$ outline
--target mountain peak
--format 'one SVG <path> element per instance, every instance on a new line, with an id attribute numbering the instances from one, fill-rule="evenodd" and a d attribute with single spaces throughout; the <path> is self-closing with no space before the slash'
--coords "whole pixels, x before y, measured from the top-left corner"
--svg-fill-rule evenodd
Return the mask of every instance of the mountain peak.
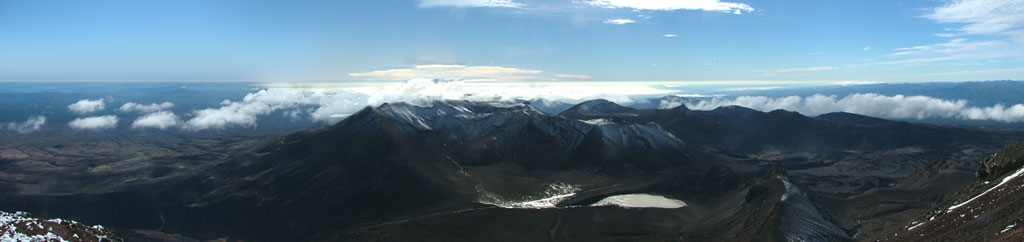
<path id="1" fill-rule="evenodd" d="M 636 116 L 638 111 L 637 109 L 627 107 L 602 99 L 596 99 L 580 103 L 559 114 L 566 117 L 581 119 L 612 118 L 616 118 Z"/>
<path id="2" fill-rule="evenodd" d="M 637 110 L 632 108 L 623 106 L 613 102 L 603 99 L 594 99 L 596 100 L 591 100 L 580 103 L 569 109 L 572 110 L 576 110 L 581 113 L 607 113 L 630 112 Z"/>
<path id="3" fill-rule="evenodd" d="M 710 113 L 715 114 L 733 116 L 743 116 L 755 114 L 760 113 L 764 113 L 757 110 L 741 106 L 735 105 L 731 105 L 725 106 L 718 107 L 710 111 Z"/>

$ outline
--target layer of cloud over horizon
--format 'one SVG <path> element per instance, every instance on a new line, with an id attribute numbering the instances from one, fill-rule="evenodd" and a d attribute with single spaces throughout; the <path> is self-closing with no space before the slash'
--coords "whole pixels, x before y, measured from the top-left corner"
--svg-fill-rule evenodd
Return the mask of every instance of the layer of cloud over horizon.
<path id="1" fill-rule="evenodd" d="M 834 95 L 829 96 L 818 94 L 805 97 L 793 96 L 775 98 L 762 96 L 743 96 L 732 98 L 714 98 L 710 100 L 693 101 L 688 103 L 677 103 L 665 105 L 661 108 L 669 108 L 682 105 L 695 110 L 710 110 L 718 107 L 736 105 L 766 112 L 779 109 L 798 112 L 805 115 L 812 116 L 834 112 L 845 112 L 890 119 L 924 119 L 937 118 L 975 120 L 991 120 L 1005 122 L 1019 122 L 1024 121 L 1024 104 L 1018 104 L 1007 106 L 1001 104 L 988 107 L 970 107 L 967 100 L 947 100 L 925 96 L 908 96 L 900 95 L 888 96 L 872 93 L 857 93 L 840 98 Z"/>
<path id="2" fill-rule="evenodd" d="M 83 118 L 79 118 L 75 119 L 68 123 L 69 127 L 76 130 L 96 130 L 111 129 L 116 128 L 117 124 L 119 120 L 117 116 L 113 115 L 106 115 L 104 116 L 96 116 Z"/>
<path id="3" fill-rule="evenodd" d="M 756 10 L 749 5 L 744 3 L 724 2 L 717 0 L 681 1 L 653 0 L 591 0 L 585 2 L 593 6 L 608 8 L 626 8 L 638 10 L 670 11 L 679 10 L 697 10 L 723 12 L 727 12 L 735 14 L 741 14 L 745 12 L 751 12 Z"/>
<path id="4" fill-rule="evenodd" d="M 457 7 L 461 8 L 474 7 L 492 7 L 519 8 L 525 5 L 511 0 L 420 0 L 419 7 L 425 8 L 438 7 Z"/>
<path id="5" fill-rule="evenodd" d="M 485 79 L 496 79 L 513 80 L 537 78 L 533 75 L 543 72 L 538 70 L 530 70 L 517 68 L 496 66 L 477 66 L 455 65 L 444 65 L 437 64 L 433 65 L 417 65 L 412 68 L 402 68 L 382 70 L 358 73 L 349 73 L 350 76 L 365 78 L 371 80 L 408 80 L 416 78 L 464 79 L 472 79 L 476 78 Z"/>
<path id="6" fill-rule="evenodd" d="M 95 112 L 100 111 L 105 109 L 105 100 L 103 99 L 89 100 L 91 99 L 83 99 L 72 104 L 68 105 L 68 109 L 72 112 L 79 114 L 86 114 Z"/>
<path id="7" fill-rule="evenodd" d="M 46 123 L 46 116 L 36 115 L 29 117 L 25 122 L 11 122 L 5 127 L 9 130 L 17 132 L 22 134 L 26 134 L 34 132 L 40 130 L 42 126 Z"/>

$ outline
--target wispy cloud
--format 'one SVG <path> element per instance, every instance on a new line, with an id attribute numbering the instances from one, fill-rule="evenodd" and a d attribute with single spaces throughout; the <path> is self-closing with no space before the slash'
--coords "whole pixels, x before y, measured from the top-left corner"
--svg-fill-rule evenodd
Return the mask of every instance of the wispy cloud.
<path id="1" fill-rule="evenodd" d="M 461 8 L 474 7 L 490 7 L 513 8 L 520 8 L 524 6 L 524 4 L 509 0 L 420 0 L 419 7 L 425 8 L 438 7 L 457 7 Z"/>
<path id="2" fill-rule="evenodd" d="M 118 110 L 122 112 L 135 112 L 148 113 L 160 111 L 171 108 L 175 105 L 170 102 L 164 102 L 159 104 L 155 103 L 147 104 L 149 105 L 140 104 L 132 102 L 129 102 L 122 105 Z"/>
<path id="3" fill-rule="evenodd" d="M 918 66 L 942 62 L 960 61 L 1004 58 L 1024 55 L 1021 48 L 1003 40 L 974 41 L 964 38 L 957 38 L 943 43 L 929 44 L 893 49 L 894 52 L 886 55 L 891 59 L 867 63 L 850 65 L 850 67 L 891 65 Z"/>
<path id="4" fill-rule="evenodd" d="M 923 16 L 941 23 L 960 23 L 965 25 L 957 29 L 961 33 L 968 34 L 1006 36 L 1018 42 L 1024 42 L 1024 3 L 1018 0 L 955 0 L 946 5 L 935 8 L 930 13 Z"/>
<path id="5" fill-rule="evenodd" d="M 969 41 L 965 38 L 956 38 L 958 39 L 953 39 L 948 42 L 935 44 L 914 46 L 894 49 L 897 52 L 889 54 L 889 56 L 915 55 L 945 53 L 953 53 L 955 54 L 987 49 L 1006 45 L 1006 42 L 998 40 L 990 41 Z"/>
<path id="6" fill-rule="evenodd" d="M 350 76 L 366 78 L 372 80 L 407 80 L 417 78 L 467 79 L 475 78 L 488 79 L 497 79 L 512 80 L 533 78 L 535 74 L 541 73 L 541 71 L 497 66 L 476 66 L 454 65 L 417 65 L 412 68 L 407 68 L 391 69 L 357 73 L 349 73 Z"/>
<path id="7" fill-rule="evenodd" d="M 1024 57 L 1024 49 L 1020 46 L 1011 42 L 1024 42 L 1024 3 L 1018 0 L 953 0 L 941 6 L 932 9 L 922 17 L 942 23 L 964 24 L 958 28 L 946 28 L 943 33 L 935 33 L 934 36 L 949 38 L 959 37 L 944 43 L 929 44 L 893 49 L 894 52 L 887 55 L 890 59 L 860 64 L 849 65 L 850 67 L 873 66 L 916 66 L 938 64 L 961 64 L 965 61 L 970 61 L 1016 57 Z M 997 37 L 993 40 L 973 40 L 962 37 L 966 35 L 985 35 Z M 1009 40 L 997 38 L 1008 36 Z"/>
<path id="8" fill-rule="evenodd" d="M 837 67 L 827 66 L 819 66 L 817 67 L 810 67 L 792 68 L 780 69 L 768 72 L 761 75 L 766 77 L 775 76 L 782 73 L 801 72 L 811 72 L 820 71 L 837 70 Z"/>
<path id="9" fill-rule="evenodd" d="M 105 99 L 88 100 L 90 99 L 83 99 L 72 104 L 68 105 L 68 109 L 72 112 L 79 114 L 86 114 L 98 111 L 105 110 Z"/>
<path id="10" fill-rule="evenodd" d="M 864 46 L 862 49 L 862 51 L 867 51 L 871 49 L 871 47 L 869 46 Z"/>
<path id="11" fill-rule="evenodd" d="M 39 115 L 29 117 L 26 121 L 22 122 L 12 122 L 7 125 L 7 129 L 13 131 L 23 134 L 31 133 L 40 130 L 42 126 L 46 123 L 46 117 Z"/>
<path id="12" fill-rule="evenodd" d="M 717 0 L 681 1 L 659 0 L 591 0 L 586 2 L 588 5 L 606 8 L 628 8 L 638 10 L 655 10 L 662 11 L 685 10 L 696 10 L 722 12 L 726 12 L 736 14 L 755 11 L 755 9 L 749 5 L 744 3 L 724 2 Z"/>
<path id="13" fill-rule="evenodd" d="M 557 77 L 564 78 L 585 79 L 588 79 L 593 78 L 589 75 L 575 74 L 558 74 L 554 75 Z"/>
<path id="14" fill-rule="evenodd" d="M 633 23 L 637 22 L 631 19 L 620 18 L 618 19 L 609 19 L 604 21 L 604 23 L 609 24 L 622 25 L 632 23 Z"/>
<path id="15" fill-rule="evenodd" d="M 78 118 L 68 123 L 69 127 L 73 129 L 80 130 L 92 130 L 111 129 L 116 127 L 119 120 L 116 115 L 106 115 L 104 116 L 98 116 L 82 118 Z"/>
<path id="16" fill-rule="evenodd" d="M 674 34 L 673 34 L 664 34 L 663 37 L 672 38 L 674 38 L 678 36 Z"/>

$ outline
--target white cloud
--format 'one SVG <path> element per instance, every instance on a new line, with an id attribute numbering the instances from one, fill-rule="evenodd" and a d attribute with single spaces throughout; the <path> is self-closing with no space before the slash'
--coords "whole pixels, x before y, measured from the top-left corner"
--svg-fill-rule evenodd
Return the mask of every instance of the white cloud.
<path id="1" fill-rule="evenodd" d="M 620 18 L 618 19 L 609 19 L 604 21 L 604 23 L 609 24 L 622 25 L 631 23 L 635 23 L 636 21 L 629 19 Z"/>
<path id="2" fill-rule="evenodd" d="M 541 73 L 541 71 L 497 66 L 476 66 L 454 65 L 417 65 L 413 68 L 391 69 L 359 73 L 349 73 L 350 76 L 358 77 L 362 77 L 373 80 L 407 80 L 417 78 L 463 79 L 477 78 L 488 79 L 498 79 L 513 80 L 534 78 L 536 74 Z"/>
<path id="3" fill-rule="evenodd" d="M 563 78 L 584 79 L 588 79 L 593 78 L 589 75 L 579 74 L 557 74 L 554 76 L 558 77 Z"/>
<path id="4" fill-rule="evenodd" d="M 106 115 L 104 116 L 97 116 L 82 118 L 78 118 L 68 123 L 69 127 L 79 130 L 84 130 L 91 129 L 95 130 L 104 129 L 111 129 L 116 127 L 119 119 L 114 115 Z"/>
<path id="5" fill-rule="evenodd" d="M 899 119 L 954 118 L 976 120 L 993 120 L 1007 122 L 1019 122 L 1024 121 L 1024 104 L 1018 104 L 1008 107 L 1001 105 L 996 105 L 989 107 L 969 107 L 967 100 L 947 100 L 924 96 L 906 96 L 900 95 L 888 96 L 872 93 L 858 93 L 839 98 L 834 95 L 828 96 L 817 94 L 805 97 L 793 96 L 775 98 L 760 96 L 743 96 L 732 98 L 716 98 L 692 102 L 686 104 L 688 108 L 699 110 L 708 110 L 723 106 L 735 105 L 742 106 L 762 111 L 769 111 L 779 109 L 799 112 L 805 115 L 813 116 L 833 112 L 846 112 L 884 118 Z"/>
<path id="6" fill-rule="evenodd" d="M 678 36 L 674 34 L 673 34 L 664 34 L 663 37 L 672 38 L 674 38 Z"/>
<path id="7" fill-rule="evenodd" d="M 132 102 L 129 102 L 122 105 L 118 110 L 122 112 L 131 112 L 150 113 L 160 111 L 171 108 L 175 105 L 170 102 L 164 102 L 159 104 L 155 103 L 147 104 L 149 105 L 140 104 Z"/>
<path id="8" fill-rule="evenodd" d="M 1007 36 L 1018 42 L 1024 42 L 1024 1 L 1016 0 L 955 0 L 946 5 L 935 8 L 928 14 L 923 16 L 941 23 L 955 23 L 966 24 L 957 30 L 962 33 L 966 34 Z"/>
<path id="9" fill-rule="evenodd" d="M 73 112 L 79 114 L 86 114 L 106 109 L 105 108 L 105 99 L 88 100 L 90 99 L 83 99 L 72 104 L 68 105 L 68 109 Z"/>
<path id="10" fill-rule="evenodd" d="M 956 36 L 955 34 L 951 33 L 937 33 L 932 35 L 945 38 L 951 38 Z"/>
<path id="11" fill-rule="evenodd" d="M 871 48 L 870 46 L 866 46 L 862 48 L 863 51 L 867 51 L 871 49 Z"/>
<path id="12" fill-rule="evenodd" d="M 427 8 L 434 7 L 458 7 L 462 8 L 473 7 L 493 7 L 516 8 L 520 8 L 524 6 L 523 4 L 510 0 L 420 0 L 419 7 Z"/>
<path id="13" fill-rule="evenodd" d="M 42 125 L 44 125 L 46 121 L 46 116 L 37 115 L 36 116 L 32 116 L 28 118 L 25 122 L 12 122 L 7 125 L 7 130 L 15 131 L 24 134 L 31 133 L 37 131 L 41 129 Z"/>
<path id="14" fill-rule="evenodd" d="M 620 103 L 629 103 L 633 101 L 629 96 L 644 95 L 667 95 L 676 91 L 656 88 L 648 85 L 640 85 L 632 83 L 558 81 L 554 82 L 490 82 L 440 81 L 428 79 L 415 79 L 402 83 L 382 83 L 375 85 L 354 85 L 345 87 L 323 88 L 271 88 L 248 94 L 240 101 L 235 102 L 227 101 L 221 107 L 198 110 L 194 112 L 194 117 L 183 124 L 183 129 L 193 131 L 234 127 L 255 127 L 259 116 L 266 115 L 276 111 L 283 111 L 287 117 L 308 117 L 315 121 L 333 123 L 367 106 L 375 106 L 388 102 L 407 102 L 419 105 L 424 105 L 437 100 L 509 101 L 520 99 L 542 98 L 547 100 L 573 102 L 598 98 L 603 98 Z"/>
<path id="15" fill-rule="evenodd" d="M 842 86 L 847 86 L 864 85 L 879 84 L 884 82 L 872 81 L 838 81 L 840 82 L 835 82 L 834 84 Z"/>
<path id="16" fill-rule="evenodd" d="M 812 67 L 792 68 L 782 69 L 776 70 L 762 74 L 761 76 L 769 77 L 773 76 L 777 76 L 777 75 L 782 73 L 801 72 L 811 72 L 820 71 L 837 70 L 837 67 L 827 66 L 820 66 L 816 67 Z"/>
<path id="17" fill-rule="evenodd" d="M 727 12 L 735 14 L 741 14 L 744 12 L 751 12 L 756 10 L 749 5 L 743 3 L 725 2 L 717 0 L 691 0 L 687 1 L 667 0 L 591 0 L 586 2 L 592 6 L 607 8 L 628 8 L 638 10 L 655 10 L 662 11 L 685 10 L 697 10 L 721 12 Z"/>
<path id="18" fill-rule="evenodd" d="M 173 113 L 168 111 L 159 111 L 157 112 L 150 113 L 136 119 L 132 124 L 132 129 L 149 128 L 155 128 L 163 130 L 171 127 L 175 127 L 179 125 L 180 121 L 178 117 Z"/>

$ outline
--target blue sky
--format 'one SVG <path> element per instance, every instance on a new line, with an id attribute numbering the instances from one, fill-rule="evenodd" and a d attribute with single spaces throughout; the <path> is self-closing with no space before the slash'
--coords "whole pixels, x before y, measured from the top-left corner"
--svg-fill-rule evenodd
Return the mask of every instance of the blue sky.
<path id="1" fill-rule="evenodd" d="M 13 81 L 398 81 L 414 78 L 455 78 L 516 81 L 631 81 L 707 83 L 794 83 L 968 81 L 1024 78 L 1024 0 L 902 1 L 739 1 L 605 0 L 547 1 L 515 0 L 244 1 L 196 1 L 182 0 L 120 1 L 0 0 L 0 80 Z"/>

